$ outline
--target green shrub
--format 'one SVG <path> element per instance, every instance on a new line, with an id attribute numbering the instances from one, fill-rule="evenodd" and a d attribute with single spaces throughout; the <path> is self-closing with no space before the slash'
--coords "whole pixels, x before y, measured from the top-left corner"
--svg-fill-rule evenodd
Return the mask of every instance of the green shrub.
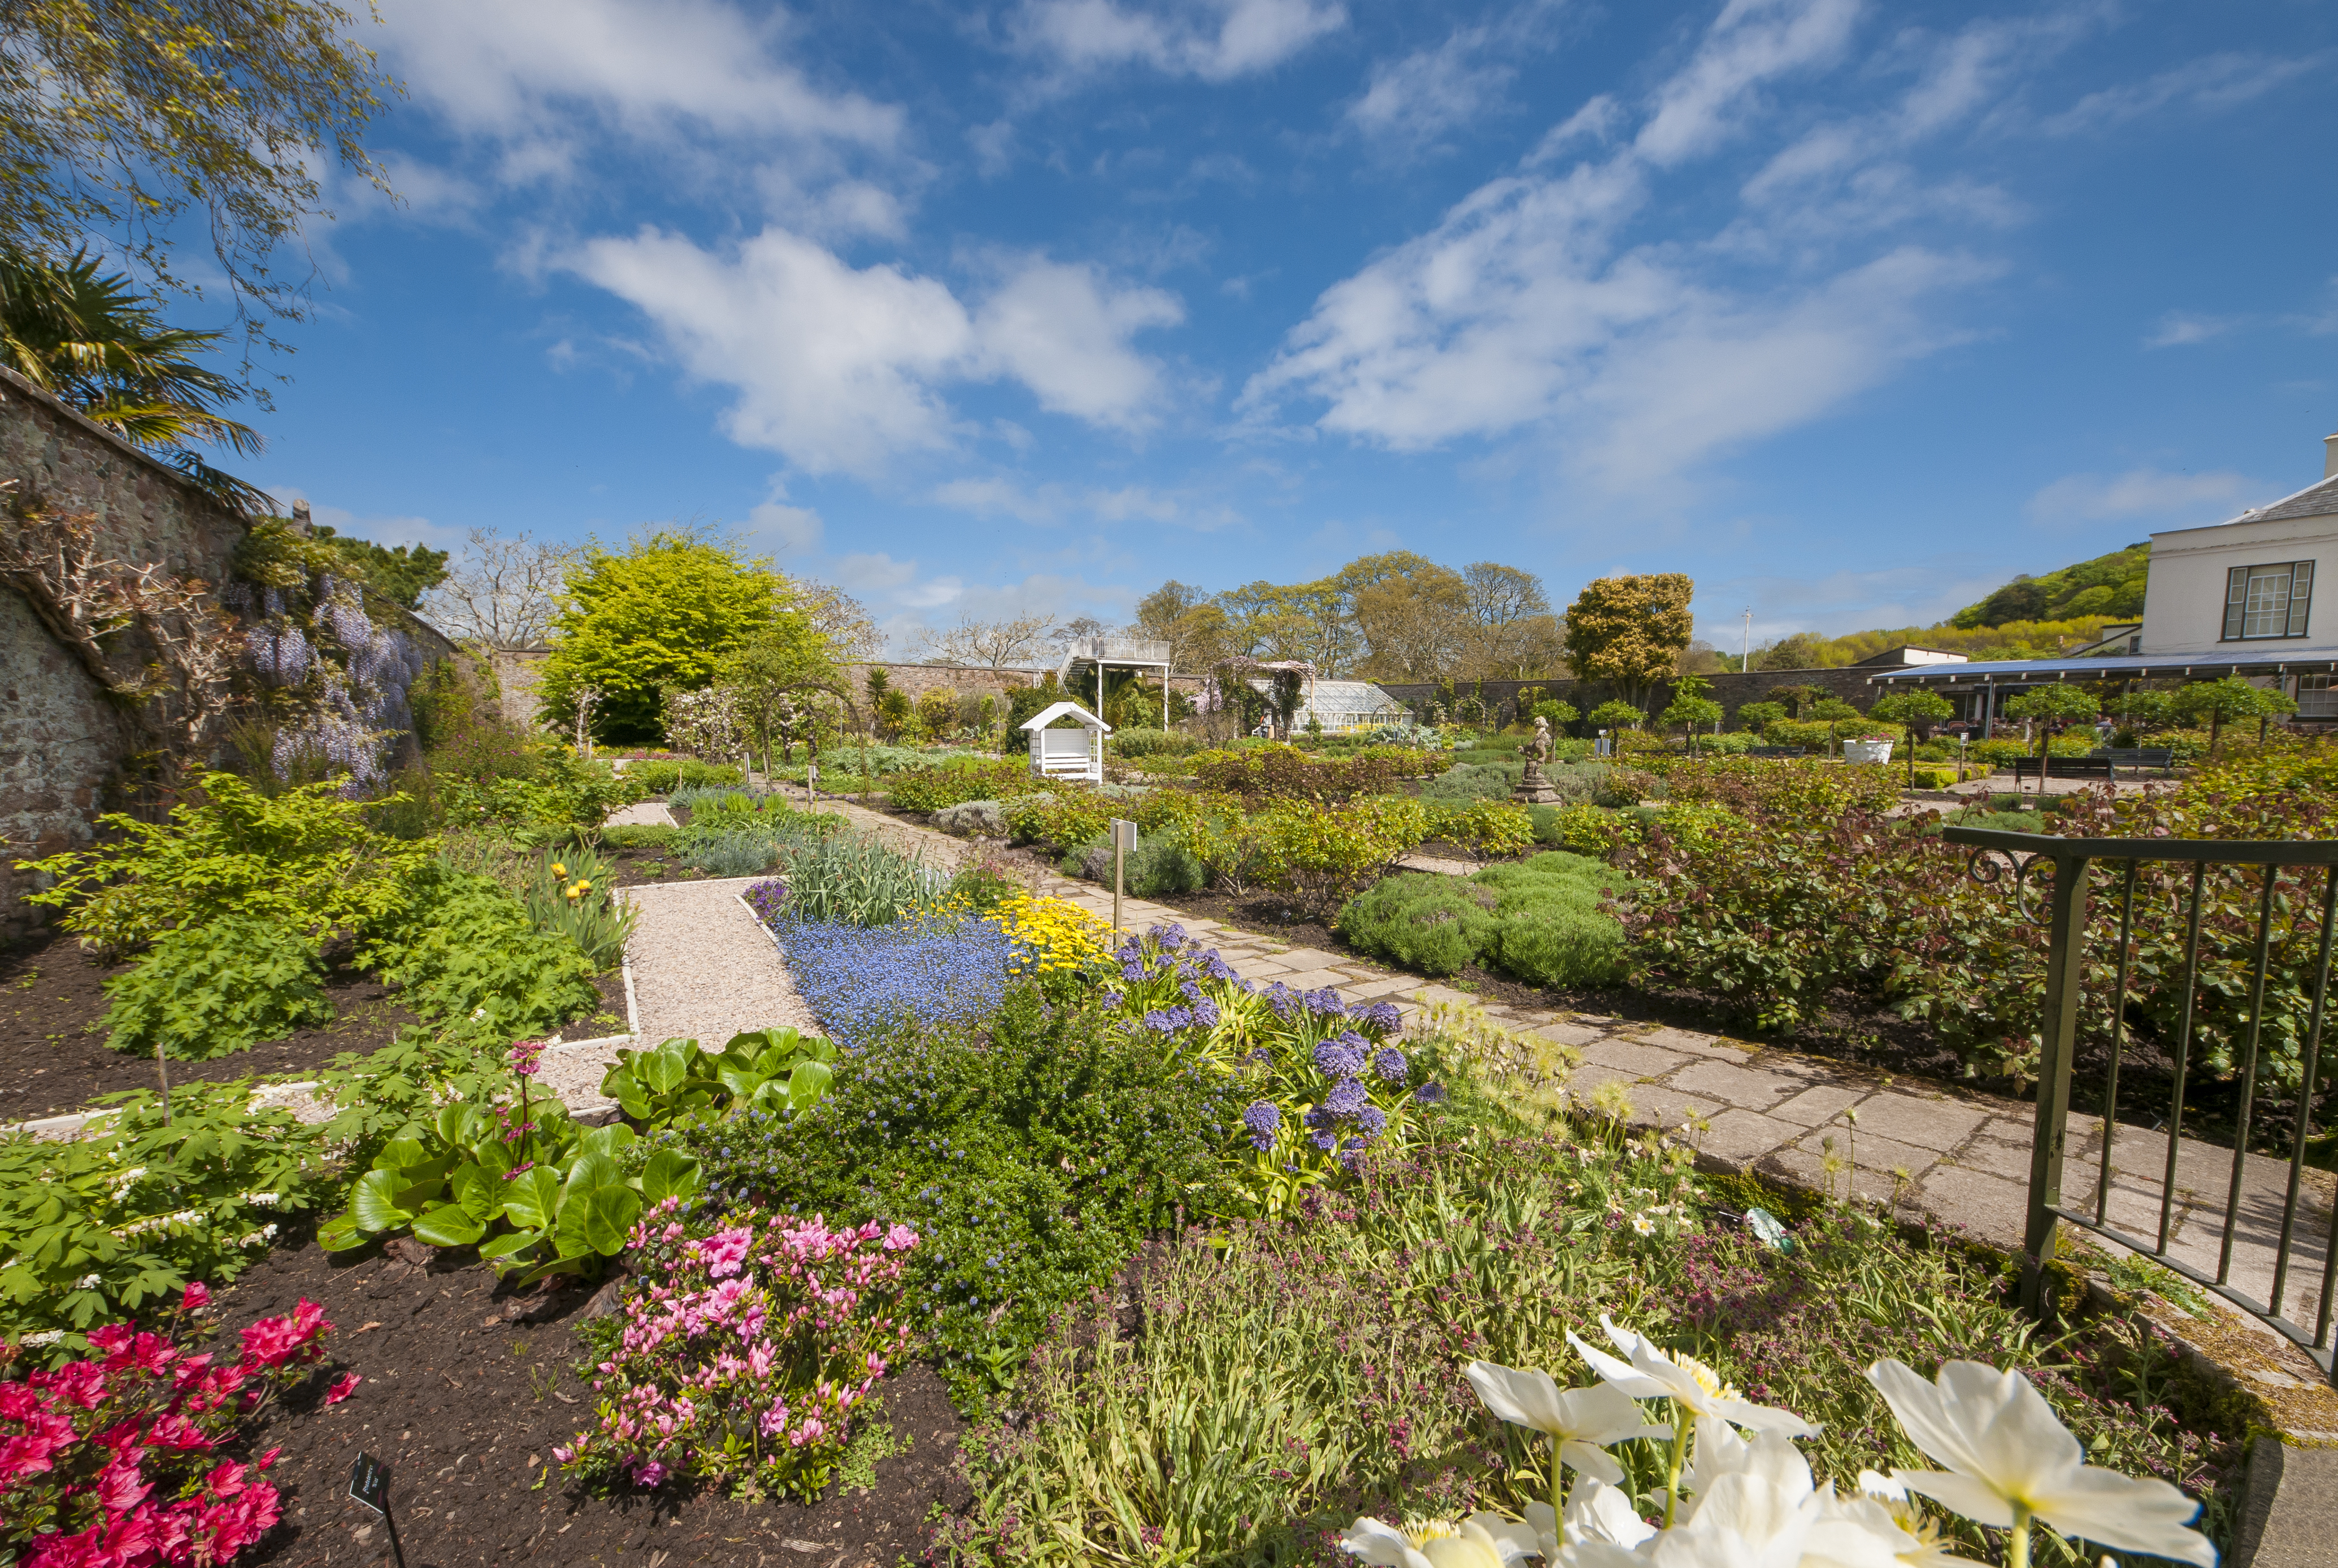
<path id="1" fill-rule="evenodd" d="M 1587 803 L 1577 802 L 1559 807 L 1536 807 L 1531 812 L 1536 841 L 1587 857 L 1605 859 L 1626 841 L 1626 828 L 1619 813 Z"/>
<path id="2" fill-rule="evenodd" d="M 143 1317 L 193 1279 L 225 1284 L 268 1250 L 284 1217 L 309 1206 L 328 1180 L 319 1129 L 305 1126 L 281 1108 L 254 1108 L 248 1082 L 183 1083 L 172 1091 L 168 1121 L 152 1093 L 107 1097 L 113 1109 L 75 1140 L 50 1142 L 20 1135 L 0 1136 L 0 1336 L 18 1342 L 25 1333 L 63 1333 L 60 1355 L 79 1348 L 81 1331 L 134 1315 Z"/>
<path id="3" fill-rule="evenodd" d="M 1226 1180 L 1217 1148 L 1240 1108 L 1229 1102 L 1227 1078 L 1190 1053 L 1163 1051 L 1155 1040 L 1125 1034 L 1102 1010 L 1048 1007 L 1036 986 L 1017 985 L 986 1024 L 893 1029 L 839 1062 L 830 1096 L 791 1122 L 743 1133 L 736 1124 L 683 1134 L 683 1143 L 704 1161 L 710 1188 L 847 1225 L 871 1220 L 909 1224 L 924 1239 L 909 1256 L 908 1300 L 958 1400 L 975 1406 L 1012 1383 L 1032 1343 L 1058 1309 L 1110 1281 L 1148 1234 L 1186 1215 L 1223 1210 Z"/>
<path id="4" fill-rule="evenodd" d="M 1132 897 L 1150 898 L 1199 891 L 1208 881 L 1207 869 L 1174 829 L 1166 834 L 1140 834 L 1137 848 L 1125 854 L 1122 867 L 1124 890 Z M 1066 876 L 1078 877 L 1109 887 L 1113 879 L 1114 854 L 1107 833 L 1066 855 L 1058 869 Z"/>
<path id="5" fill-rule="evenodd" d="M 72 851 L 18 866 L 53 879 L 50 886 L 25 896 L 28 902 L 65 910 L 63 927 L 103 949 L 125 953 L 155 940 L 166 932 L 239 915 L 303 935 L 319 946 L 334 932 L 367 934 L 404 908 L 408 878 L 432 857 L 430 846 L 392 838 L 366 826 L 363 803 L 341 799 L 335 782 L 301 786 L 268 798 L 231 773 L 203 774 L 199 791 L 159 825 L 113 813 L 99 818 L 99 828 L 121 837 L 89 850 Z"/>
<path id="6" fill-rule="evenodd" d="M 906 770 L 891 775 L 885 787 L 893 806 L 905 810 L 930 812 L 972 800 L 991 799 L 1032 792 L 1037 785 L 1026 761 L 1011 759 L 964 759 L 936 767 Z"/>
<path id="7" fill-rule="evenodd" d="M 1624 877 L 1596 860 L 1554 852 L 1481 871 L 1466 879 L 1415 874 L 1391 876 L 1357 898 L 1340 915 L 1340 930 L 1358 947 L 1429 975 L 1449 975 L 1473 963 L 1504 972 L 1532 984 L 1568 988 L 1609 986 L 1621 980 L 1624 965 L 1623 926 L 1601 906 L 1604 897 L 1626 885 Z"/>
<path id="8" fill-rule="evenodd" d="M 1202 750 L 1203 744 L 1198 738 L 1179 732 L 1154 729 L 1128 729 L 1117 731 L 1107 739 L 1107 749 L 1111 753 L 1125 759 L 1186 756 Z"/>
<path id="9" fill-rule="evenodd" d="M 1428 769 L 1433 755 L 1389 748 L 1372 748 L 1351 756 L 1314 758 L 1289 745 L 1270 744 L 1197 754 L 1193 760 L 1193 776 L 1207 789 L 1233 794 L 1252 803 L 1272 800 L 1328 802 L 1388 791 L 1399 778 Z"/>
<path id="10" fill-rule="evenodd" d="M 670 850 L 683 836 L 684 829 L 666 825 L 643 824 L 604 828 L 599 836 L 605 846 L 617 850 L 634 849 Z"/>
<path id="11" fill-rule="evenodd" d="M 1500 895 L 1469 879 L 1421 873 L 1401 873 L 1384 878 L 1349 903 L 1339 916 L 1339 929 L 1355 947 L 1428 975 L 1447 976 L 1477 961 L 1484 949 Z"/>
<path id="12" fill-rule="evenodd" d="M 1461 801 L 1507 799 L 1524 775 L 1525 762 L 1511 758 L 1504 760 L 1460 763 L 1420 788 L 1421 799 Z"/>
<path id="13" fill-rule="evenodd" d="M 1507 799 L 1482 799 L 1461 803 L 1429 802 L 1429 836 L 1439 838 L 1481 858 L 1492 858 L 1521 853 L 1532 845 L 1535 834 L 1533 819 L 1528 808 Z"/>
<path id="14" fill-rule="evenodd" d="M 463 1039 L 499 1045 L 513 1039 L 541 1035 L 599 1004 L 593 963 L 566 936 L 537 930 L 522 904 L 486 878 L 432 865 L 417 877 L 411 905 L 359 954 L 359 962 L 403 988 L 405 1004 Z"/>
<path id="15" fill-rule="evenodd" d="M 1091 790 L 1062 790 L 1025 793 L 1002 800 L 1001 811 L 1016 841 L 1036 842 L 1059 856 L 1103 833 L 1111 820 L 1121 814 L 1121 803 Z"/>
<path id="16" fill-rule="evenodd" d="M 1301 907 L 1325 918 L 1334 915 L 1345 903 L 1388 872 L 1397 859 L 1429 837 L 1429 812 L 1420 801 L 1398 797 L 1367 796 L 1335 809 L 1287 801 L 1252 818 L 1253 860 L 1248 876 L 1260 885 L 1291 896 Z"/>
<path id="17" fill-rule="evenodd" d="M 152 1054 L 160 1044 L 164 1054 L 181 1060 L 206 1060 L 332 1022 L 333 1010 L 320 985 L 321 969 L 310 943 L 292 932 L 245 915 L 231 913 L 206 924 L 166 932 L 131 974 L 103 982 L 111 1000 L 106 1018 L 113 1049 Z"/>
<path id="18" fill-rule="evenodd" d="M 742 769 L 735 765 L 712 765 L 693 759 L 675 761 L 643 761 L 628 763 L 622 776 L 638 787 L 643 794 L 653 796 L 665 795 L 682 786 L 742 786 L 744 779 Z"/>

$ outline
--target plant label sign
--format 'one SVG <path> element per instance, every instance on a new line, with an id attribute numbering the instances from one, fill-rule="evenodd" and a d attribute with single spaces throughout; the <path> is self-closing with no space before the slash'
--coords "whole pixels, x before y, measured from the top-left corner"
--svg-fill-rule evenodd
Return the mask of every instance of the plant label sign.
<path id="1" fill-rule="evenodd" d="M 379 1515 L 388 1517 L 388 1467 L 371 1455 L 361 1452 L 353 1463 L 349 1477 L 349 1496 Z"/>

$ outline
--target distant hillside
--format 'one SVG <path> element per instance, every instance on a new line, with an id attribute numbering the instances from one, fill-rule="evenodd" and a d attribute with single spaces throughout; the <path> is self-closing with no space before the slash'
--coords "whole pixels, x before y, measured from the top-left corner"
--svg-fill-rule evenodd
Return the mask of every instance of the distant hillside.
<path id="1" fill-rule="evenodd" d="M 2149 546 L 2146 542 L 2037 577 L 2021 574 L 1981 601 L 1957 612 L 1946 624 L 1962 630 L 2004 627 L 2015 622 L 2062 622 L 2097 616 L 2114 620 L 2136 618 L 2142 614 Z"/>
<path id="2" fill-rule="evenodd" d="M 1977 662 L 2048 658 L 2098 640 L 2107 623 L 2141 617 L 2149 544 L 2140 544 L 2037 577 L 2020 576 L 1937 626 L 1862 631 L 1830 639 L 1817 632 L 1798 632 L 1754 653 L 1755 670 L 1843 667 L 1904 643 L 1963 653 Z"/>

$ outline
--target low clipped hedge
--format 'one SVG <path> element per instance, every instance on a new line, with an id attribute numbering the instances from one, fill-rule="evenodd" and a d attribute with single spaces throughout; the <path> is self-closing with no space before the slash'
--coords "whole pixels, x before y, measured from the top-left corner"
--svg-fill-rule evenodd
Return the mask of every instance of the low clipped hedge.
<path id="1" fill-rule="evenodd" d="M 1607 986 L 1620 982 L 1625 970 L 1622 925 L 1602 905 L 1610 894 L 1628 886 L 1622 875 L 1585 856 L 1553 851 L 1514 864 L 1491 867 L 1467 878 L 1409 873 L 1387 877 L 1349 904 L 1339 918 L 1339 927 L 1355 947 L 1431 975 L 1449 975 L 1474 963 L 1540 985 L 1567 988 Z"/>
<path id="2" fill-rule="evenodd" d="M 1038 787 L 1027 760 L 1016 758 L 986 759 L 968 758 L 936 766 L 904 769 L 886 779 L 885 789 L 892 804 L 899 809 L 929 812 L 975 800 L 995 799 L 1034 792 Z"/>
<path id="3" fill-rule="evenodd" d="M 734 765 L 713 765 L 692 759 L 676 761 L 644 761 L 629 763 L 623 771 L 623 779 L 638 784 L 650 795 L 666 795 L 684 786 L 742 786 L 744 780 L 742 769 Z"/>

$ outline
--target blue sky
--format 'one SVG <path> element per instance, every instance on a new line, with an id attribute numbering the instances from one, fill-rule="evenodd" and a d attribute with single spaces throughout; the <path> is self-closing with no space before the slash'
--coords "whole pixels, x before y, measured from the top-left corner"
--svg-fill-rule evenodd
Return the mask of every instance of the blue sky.
<path id="1" fill-rule="evenodd" d="M 1488 558 L 1537 571 L 1561 604 L 1595 575 L 1676 569 L 1696 578 L 1700 634 L 1734 649 L 1749 607 L 1755 636 L 1932 622 L 2002 581 L 2259 504 L 2321 476 L 2321 436 L 2338 429 L 2337 9 L 2314 0 L 1993 8 L 1803 0 L 1671 5 L 1376 4 L 1373 0 L 1006 0 L 1006 4 L 755 6 L 716 0 L 384 0 L 370 41 L 408 91 L 371 137 L 404 203 L 343 183 L 337 223 L 311 234 L 321 284 L 250 476 L 357 534 L 445 544 L 477 524 L 577 540 L 674 516 L 734 524 L 790 569 L 848 587 L 909 652 L 919 627 L 1027 608 L 1115 621 L 1167 576 L 1213 587 L 1319 576 L 1363 551 L 1406 547 L 1455 565 Z"/>

